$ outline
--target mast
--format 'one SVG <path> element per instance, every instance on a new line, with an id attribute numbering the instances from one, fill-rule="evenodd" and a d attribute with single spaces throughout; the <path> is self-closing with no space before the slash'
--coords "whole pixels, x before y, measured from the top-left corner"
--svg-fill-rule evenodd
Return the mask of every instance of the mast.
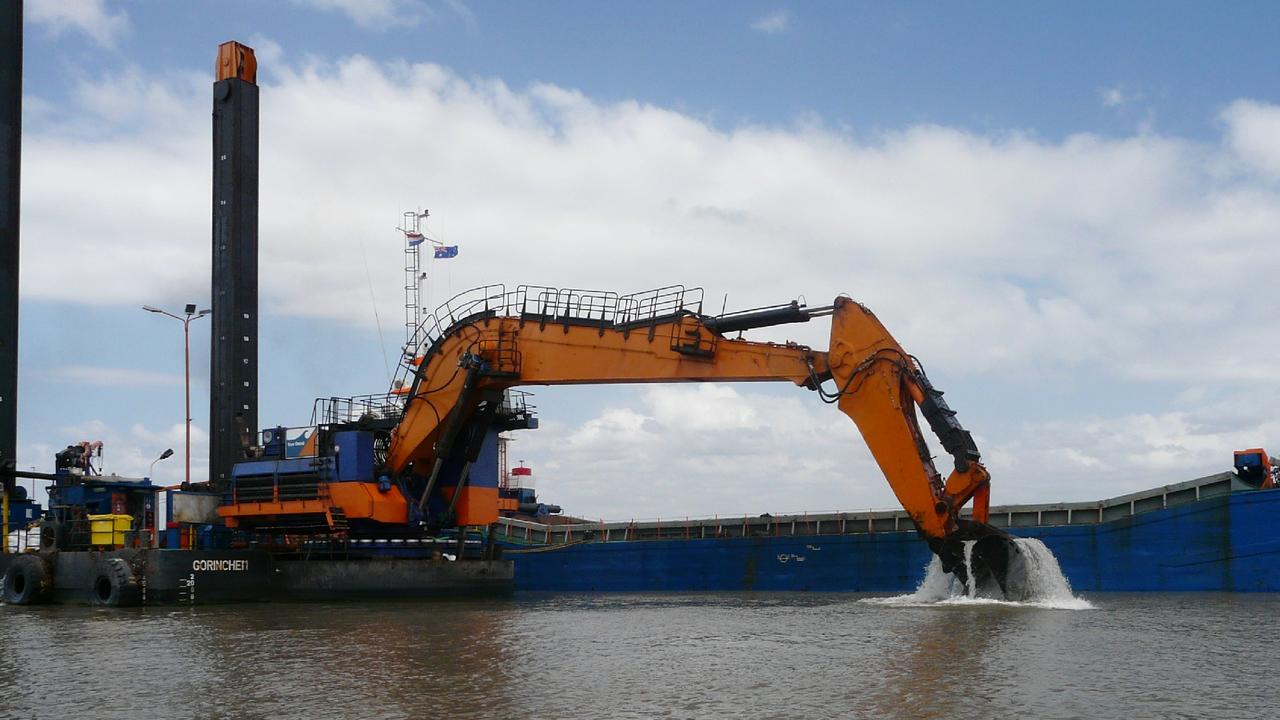
<path id="1" fill-rule="evenodd" d="M 422 319 L 421 292 L 421 285 L 425 275 L 421 270 L 420 248 L 426 240 L 422 230 L 422 221 L 429 216 L 429 211 L 423 210 L 419 212 L 407 211 L 403 213 L 402 227 L 398 228 L 403 234 L 405 239 L 404 263 L 405 279 L 404 287 L 405 297 L 405 314 L 406 352 L 416 352 L 421 341 L 420 328 Z"/>

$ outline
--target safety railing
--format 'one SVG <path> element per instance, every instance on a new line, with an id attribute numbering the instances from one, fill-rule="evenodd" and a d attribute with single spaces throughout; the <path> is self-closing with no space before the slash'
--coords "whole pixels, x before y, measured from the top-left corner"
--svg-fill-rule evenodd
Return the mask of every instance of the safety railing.
<path id="1" fill-rule="evenodd" d="M 496 537 L 500 540 L 519 545 L 558 545 L 585 542 L 599 542 L 725 538 L 780 537 L 900 532 L 913 529 L 912 521 L 903 511 L 876 511 L 781 515 L 735 516 L 616 522 L 590 522 L 542 523 L 514 518 L 500 518 L 495 528 Z"/>
<path id="2" fill-rule="evenodd" d="M 676 285 L 625 295 L 608 291 L 523 285 L 510 292 L 502 285 L 488 285 L 465 291 L 442 304 L 420 324 L 411 342 L 404 347 L 400 365 L 392 385 L 393 402 L 401 404 L 416 372 L 444 338 L 459 326 L 486 316 L 509 316 L 540 323 L 584 323 L 608 327 L 633 328 L 683 314 L 702 314 L 703 289 Z"/>
<path id="3" fill-rule="evenodd" d="M 566 320 L 607 324 L 614 322 L 619 306 L 619 295 L 613 292 L 576 289 L 561 289 L 533 286 L 521 286 L 516 293 L 517 306 L 509 309 L 522 318 L 553 322 Z"/>
<path id="4" fill-rule="evenodd" d="M 498 415 L 510 418 L 521 418 L 531 416 L 536 407 L 528 400 L 533 397 L 532 393 L 515 389 L 507 389 L 498 410 Z"/>
<path id="5" fill-rule="evenodd" d="M 403 407 L 402 399 L 394 393 L 343 397 L 318 398 L 314 403 L 311 420 L 312 426 L 329 425 L 384 420 L 398 421 Z"/>
<path id="6" fill-rule="evenodd" d="M 500 518 L 495 531 L 498 539 L 521 545 L 556 545 L 589 541 L 597 542 L 787 536 L 850 535 L 914 531 L 914 523 L 906 512 L 900 509 L 815 513 L 770 514 L 695 518 L 635 520 L 619 522 L 572 520 L 566 522 L 546 523 L 507 517 Z M 1259 492 L 1229 471 L 1100 501 L 996 506 L 990 508 L 990 525 L 1016 530 L 1020 528 L 1068 525 L 1096 525 L 1238 492 Z M 964 508 L 962 517 L 972 517 L 971 508 Z"/>
<path id="7" fill-rule="evenodd" d="M 633 325 L 642 324 L 683 313 L 702 314 L 703 288 L 691 288 L 687 289 L 682 286 L 669 286 L 624 296 L 619 299 L 619 312 L 614 324 L 623 325 Z"/>

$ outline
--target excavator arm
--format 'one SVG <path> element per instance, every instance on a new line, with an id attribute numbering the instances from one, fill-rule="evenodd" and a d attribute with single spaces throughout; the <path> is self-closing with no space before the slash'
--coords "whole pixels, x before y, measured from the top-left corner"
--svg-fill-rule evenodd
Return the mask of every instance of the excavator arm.
<path id="1" fill-rule="evenodd" d="M 1006 597 L 1017 593 L 1007 589 L 1018 552 L 1011 538 L 986 523 L 990 480 L 973 440 L 912 356 L 908 356 L 869 309 L 843 296 L 827 308 L 811 309 L 795 304 L 710 318 L 675 304 L 669 313 L 637 317 L 632 313 L 577 313 L 554 306 L 543 312 L 511 312 L 508 306 L 478 312 L 453 323 L 411 363 L 417 368 L 407 394 L 403 418 L 394 431 L 386 463 L 387 472 L 414 479 L 415 501 L 422 508 L 439 488 L 439 475 L 452 455 L 476 449 L 471 439 L 508 388 L 529 385 L 726 381 L 787 381 L 814 391 L 853 420 L 896 496 L 949 573 L 997 582 Z M 831 315 L 830 347 L 826 352 L 791 343 L 779 344 L 729 338 L 728 333 Z M 917 420 L 917 407 L 953 461 L 945 482 L 935 467 Z M 469 465 L 465 465 L 449 502 L 450 512 L 463 489 Z M 497 518 L 473 512 L 469 525 L 492 521 Z M 961 518 L 961 507 L 973 500 L 972 519 Z"/>

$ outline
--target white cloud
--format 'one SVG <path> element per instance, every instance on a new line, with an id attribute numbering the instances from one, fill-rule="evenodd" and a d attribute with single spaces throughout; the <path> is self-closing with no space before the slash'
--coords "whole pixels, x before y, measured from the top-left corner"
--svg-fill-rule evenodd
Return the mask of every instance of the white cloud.
<path id="1" fill-rule="evenodd" d="M 54 448 L 47 445 L 25 446 L 24 456 L 51 465 L 54 452 L 60 451 L 65 445 L 83 441 L 103 441 L 102 461 L 94 460 L 95 468 L 105 473 L 131 477 L 151 476 L 158 485 L 176 484 L 185 478 L 185 425 L 180 422 L 158 429 L 136 424 L 125 428 L 99 420 L 88 420 L 58 429 L 58 436 L 66 442 Z M 192 481 L 203 482 L 208 474 L 208 435 L 202 426 L 192 424 Z M 165 449 L 173 449 L 175 454 L 166 460 L 156 461 Z"/>
<path id="2" fill-rule="evenodd" d="M 360 27 L 371 30 L 383 30 L 393 27 L 413 27 L 431 15 L 431 11 L 424 3 L 417 0 L 292 0 L 295 4 L 314 8 L 322 11 L 339 12 L 346 15 L 350 20 Z"/>
<path id="3" fill-rule="evenodd" d="M 518 458 L 533 467 L 542 501 L 562 504 L 567 513 L 613 520 L 682 516 L 702 517 L 896 508 L 895 498 L 851 421 L 834 407 L 821 404 L 811 393 L 795 388 L 790 395 L 725 385 L 655 386 L 620 405 L 613 403 L 577 427 L 546 420 L 539 431 L 518 434 Z M 1116 416 L 1020 423 L 1008 438 L 977 437 L 993 479 L 994 504 L 1097 500 L 1231 470 L 1232 452 L 1280 435 L 1280 420 L 1233 413 L 1225 424 L 1217 424 L 1211 408 L 1205 412 L 1125 413 Z M 950 471 L 945 454 L 935 461 L 941 473 Z M 1263 407 L 1274 407 L 1274 396 L 1255 397 Z"/>
<path id="4" fill-rule="evenodd" d="M 124 429 L 112 423 L 94 419 L 57 429 L 55 437 L 60 444 L 36 443 L 19 444 L 19 457 L 25 458 L 31 470 L 39 472 L 52 472 L 54 455 L 68 445 L 84 441 L 102 440 L 103 444 L 102 457 L 94 459 L 94 468 L 104 474 L 131 478 L 150 477 L 153 483 L 160 486 L 177 485 L 185 480 L 185 426 L 181 422 L 162 428 L 151 428 L 138 423 Z M 192 481 L 203 482 L 208 476 L 208 436 L 202 427 L 193 424 L 191 438 L 191 459 Z M 31 498 L 48 508 L 48 481 L 19 479 L 18 483 L 27 489 Z M 166 448 L 174 451 L 169 458 L 158 460 Z M 160 511 L 164 513 L 164 502 L 162 497 Z"/>
<path id="5" fill-rule="evenodd" d="M 105 0 L 28 0 L 25 6 L 25 20 L 46 27 L 51 34 L 58 35 L 71 31 L 82 32 L 102 47 L 113 47 L 118 39 L 129 30 L 129 20 L 127 12 L 123 10 L 113 13 L 108 11 Z"/>
<path id="6" fill-rule="evenodd" d="M 61 384 L 77 386 L 116 387 L 147 387 L 180 386 L 184 384 L 184 377 L 178 374 L 162 373 L 126 368 L 118 368 L 72 365 L 35 372 L 39 376 Z"/>
<path id="7" fill-rule="evenodd" d="M 260 33 L 255 33 L 249 36 L 248 45 L 254 49 L 255 56 L 260 66 L 268 69 L 282 65 L 284 61 L 284 51 L 282 46 L 273 39 Z M 259 78 L 259 82 L 264 82 L 266 78 Z"/>
<path id="8" fill-rule="evenodd" d="M 1114 87 L 1099 89 L 1099 96 L 1104 107 L 1111 108 L 1117 108 L 1134 103 L 1142 99 L 1142 95 L 1138 93 L 1130 93 L 1125 91 L 1123 87 L 1119 86 Z"/>
<path id="9" fill-rule="evenodd" d="M 383 318 L 400 314 L 398 210 L 407 206 L 430 205 L 433 230 L 462 247 L 459 259 L 427 265 L 429 303 L 474 286 L 501 280 L 634 290 L 676 282 L 710 283 L 709 298 L 728 292 L 730 308 L 778 302 L 802 293 L 817 304 L 843 290 L 874 307 L 913 352 L 943 359 L 950 372 L 1045 374 L 1083 368 L 1140 380 L 1278 379 L 1280 370 L 1265 358 L 1280 350 L 1280 338 L 1253 331 L 1271 320 L 1264 306 L 1239 293 L 1240 278 L 1280 262 L 1280 207 L 1275 188 L 1222 172 L 1250 147 L 1255 162 L 1265 162 L 1267 105 L 1236 104 L 1230 114 L 1229 151 L 1152 134 L 1111 140 L 1083 134 L 1052 143 L 1019 135 L 987 136 L 924 125 L 862 139 L 816 126 L 722 130 L 680 113 L 635 103 L 599 104 L 572 90 L 542 84 L 520 92 L 494 80 L 466 81 L 436 65 L 378 64 L 357 56 L 336 64 L 279 65 L 263 91 L 261 227 L 264 305 L 270 311 L 367 323 L 371 315 L 359 239 L 366 247 Z M 191 73 L 154 77 L 137 70 L 82 84 L 75 113 L 28 134 L 24 206 L 27 296 L 95 303 L 146 303 L 208 282 L 207 223 L 208 78 Z M 101 271 L 72 284 L 61 281 L 58 259 L 64 251 L 92 255 Z M 72 198 L 96 232 L 70 239 L 60 229 Z M 759 334 L 824 345 L 820 323 Z M 119 167 L 133 167 L 128 204 L 114 192 Z"/>
<path id="10" fill-rule="evenodd" d="M 473 10 L 465 3 L 461 0 L 444 0 L 444 4 L 452 13 L 465 22 L 469 24 L 474 24 L 477 18 Z"/>
<path id="11" fill-rule="evenodd" d="M 1226 426 L 1209 422 L 1212 412 L 1127 413 L 1112 417 L 1096 417 L 1082 421 L 1050 421 L 1025 425 L 1014 439 L 998 444 L 988 458 L 998 502 L 1079 501 L 1098 500 L 1232 469 L 1232 452 L 1257 445 L 1264 439 L 1280 437 L 1280 421 L 1269 418 L 1257 423 L 1237 412 Z M 1276 399 L 1263 396 L 1257 399 L 1265 405 Z"/>
<path id="12" fill-rule="evenodd" d="M 768 34 L 779 34 L 788 30 L 790 26 L 790 18 L 789 14 L 786 10 L 778 9 L 770 12 L 760 17 L 751 23 L 751 29 Z"/>
<path id="13" fill-rule="evenodd" d="M 805 295 L 815 305 L 845 291 L 868 304 L 949 390 L 959 379 L 997 395 L 1068 381 L 1102 405 L 1093 435 L 1062 419 L 984 439 L 994 468 L 1055 500 L 1066 487 L 1092 498 L 1107 488 L 1067 482 L 1071 476 L 1146 479 L 1099 469 L 1137 467 L 1130 457 L 1188 476 L 1195 468 L 1223 466 L 1233 441 L 1266 442 L 1266 425 L 1223 411 L 1210 423 L 1194 397 L 1224 397 L 1280 380 L 1280 335 L 1258 331 L 1274 324 L 1274 307 L 1256 287 L 1259 268 L 1280 267 L 1280 150 L 1270 141 L 1280 108 L 1247 100 L 1227 108 L 1221 144 L 1146 133 L 1113 139 L 1081 134 L 1057 140 L 920 125 L 864 137 L 810 122 L 794 127 L 718 127 L 679 112 L 635 102 L 601 103 L 574 90 L 545 84 L 519 90 L 494 79 L 465 79 L 437 65 L 375 62 L 356 56 L 337 62 L 277 60 L 262 91 L 261 297 L 266 312 L 368 325 L 371 312 L 361 250 L 365 246 L 383 319 L 401 314 L 401 236 L 392 230 L 403 207 L 430 206 L 432 233 L 462 247 L 458 259 L 429 264 L 428 298 L 436 302 L 467 288 L 498 281 L 634 291 L 677 282 L 708 285 L 707 311 L 758 306 Z M 24 297 L 95 304 L 182 302 L 209 278 L 209 76 L 136 70 L 84 83 L 67 112 L 28 129 L 24 149 Z M 599 412 L 589 426 L 565 427 L 550 409 L 537 436 L 543 465 L 579 482 L 584 511 L 616 516 L 625 503 L 610 483 L 588 477 L 584 467 L 653 477 L 655 504 L 718 478 L 743 477 L 742 506 L 711 497 L 666 505 L 724 512 L 893 505 L 854 434 L 834 442 L 824 410 L 719 389 L 678 389 Z M 1091 387 L 1151 383 L 1169 385 L 1168 405 L 1137 407 Z M 1101 439 L 1132 422 L 1147 427 L 1182 421 L 1174 440 L 1143 436 L 1138 451 Z M 825 324 L 816 322 L 753 334 L 826 347 Z M 93 258 L 93 271 L 66 283 L 65 257 Z M 777 473 L 812 484 L 813 494 L 771 486 Z M 66 233 L 67 207 L 88 220 L 87 232 Z M 788 426 L 828 432 L 821 440 L 789 437 Z M 867 494 L 839 495 L 846 476 L 856 477 Z"/>
<path id="14" fill-rule="evenodd" d="M 667 517 L 677 507 L 683 516 L 732 515 L 894 507 L 896 502 L 858 436 L 855 426 L 835 409 L 818 403 L 812 393 L 797 389 L 793 396 L 742 390 L 726 385 L 650 386 L 622 406 L 612 405 L 576 428 L 550 420 L 536 432 L 519 434 L 518 457 L 530 461 L 544 501 L 562 504 L 568 513 L 594 514 L 613 520 Z"/>
<path id="15" fill-rule="evenodd" d="M 1242 162 L 1273 179 L 1280 179 L 1280 107 L 1250 100 L 1238 100 L 1224 110 L 1222 117 L 1227 126 L 1227 144 Z"/>

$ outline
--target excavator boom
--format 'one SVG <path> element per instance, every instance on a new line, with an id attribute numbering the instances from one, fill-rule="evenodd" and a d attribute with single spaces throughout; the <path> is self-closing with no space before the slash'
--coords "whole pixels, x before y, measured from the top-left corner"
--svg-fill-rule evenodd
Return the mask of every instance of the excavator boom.
<path id="1" fill-rule="evenodd" d="M 409 358 L 414 380 L 401 389 L 406 397 L 403 417 L 393 433 L 385 470 L 409 481 L 421 508 L 442 488 L 437 480 L 447 463 L 463 463 L 460 478 L 450 489 L 449 519 L 459 525 L 479 525 L 497 521 L 497 504 L 473 499 L 458 509 L 457 498 L 467 495 L 466 474 L 477 449 L 474 439 L 499 405 L 505 389 L 526 385 L 725 381 L 786 381 L 812 390 L 852 418 L 895 495 L 949 572 L 998 583 L 1005 597 L 1019 592 L 1007 586 L 1019 566 L 1016 545 L 1002 532 L 986 524 L 990 479 L 975 445 L 916 360 L 905 352 L 869 309 L 844 296 L 825 308 L 809 309 L 798 303 L 710 318 L 685 300 L 683 288 L 669 288 L 639 302 L 607 294 L 522 288 L 511 294 L 501 293 L 470 304 Z M 792 322 L 804 322 L 821 315 L 831 316 L 830 346 L 825 352 L 793 343 L 779 344 L 727 338 L 726 333 Z M 917 420 L 917 407 L 953 461 L 945 481 L 935 467 Z M 972 519 L 961 518 L 961 507 L 973 500 Z"/>

